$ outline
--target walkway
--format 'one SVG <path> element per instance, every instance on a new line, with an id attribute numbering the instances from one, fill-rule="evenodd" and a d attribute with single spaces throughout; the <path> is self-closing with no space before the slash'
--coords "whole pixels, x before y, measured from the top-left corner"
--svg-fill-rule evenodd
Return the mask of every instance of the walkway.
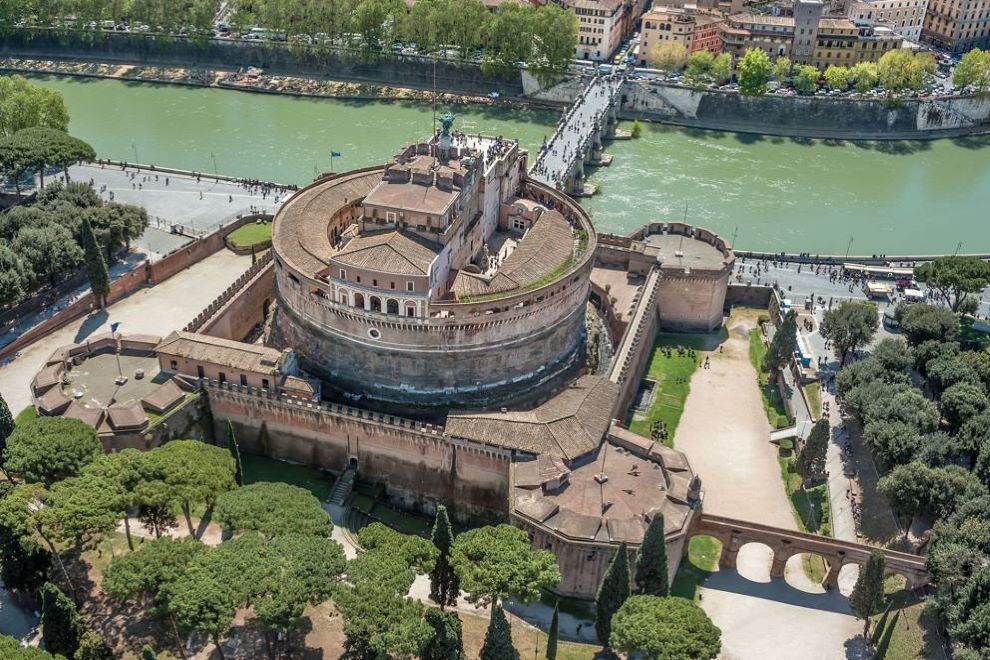
<path id="1" fill-rule="evenodd" d="M 606 112 L 620 93 L 624 80 L 621 75 L 593 76 L 588 84 L 561 119 L 552 137 L 540 149 L 530 169 L 529 177 L 559 190 L 569 191 L 568 180 L 579 165 L 584 163 L 587 149 L 600 148 L 600 141 L 604 132 L 607 136 Z"/>

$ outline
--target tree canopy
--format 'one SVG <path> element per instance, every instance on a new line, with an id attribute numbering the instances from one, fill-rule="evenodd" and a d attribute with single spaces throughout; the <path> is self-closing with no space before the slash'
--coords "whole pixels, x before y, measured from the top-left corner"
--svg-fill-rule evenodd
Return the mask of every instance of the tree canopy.
<path id="1" fill-rule="evenodd" d="M 864 620 L 864 637 L 868 636 L 871 616 L 880 609 L 884 596 L 884 588 L 883 584 L 885 568 L 885 557 L 881 550 L 874 550 L 869 557 L 864 567 L 862 567 L 849 599 L 850 605 L 857 618 Z"/>
<path id="2" fill-rule="evenodd" d="M 236 468 L 234 460 L 226 449 L 194 440 L 172 440 L 151 452 L 156 464 L 162 475 L 162 480 L 174 498 L 180 501 L 190 534 L 194 533 L 191 520 L 191 504 L 196 503 L 204 503 L 210 510 L 221 494 L 235 487 L 234 473 Z"/>
<path id="3" fill-rule="evenodd" d="M 979 91 L 986 90 L 990 85 L 990 51 L 985 51 L 974 47 L 963 55 L 953 71 L 953 84 L 957 87 L 962 89 L 972 86 Z"/>
<path id="4" fill-rule="evenodd" d="M 840 358 L 840 363 L 844 364 L 848 353 L 868 344 L 873 338 L 879 325 L 879 317 L 877 307 L 872 302 L 858 301 L 844 301 L 826 312 L 820 327 L 820 333 L 822 337 L 829 340 L 834 344 L 836 352 Z"/>
<path id="5" fill-rule="evenodd" d="M 541 588 L 553 586 L 560 581 L 561 575 L 553 553 L 546 550 L 533 550 L 526 532 L 511 525 L 502 524 L 473 529 L 457 536 L 451 550 L 451 562 L 459 577 L 461 589 L 467 592 L 467 601 L 484 606 L 497 602 L 511 594 L 525 603 L 537 599 Z"/>
<path id="6" fill-rule="evenodd" d="M 612 618 L 612 628 L 610 642 L 612 648 L 629 654 L 642 653 L 647 657 L 659 660 L 679 660 L 683 658 L 704 659 L 716 658 L 721 650 L 721 632 L 698 605 L 687 599 L 675 597 L 658 597 L 647 595 L 633 595 L 626 600 Z"/>
<path id="7" fill-rule="evenodd" d="M 294 532 L 316 536 L 329 537 L 332 530 L 332 524 L 328 515 L 317 498 L 306 489 L 280 482 L 260 482 L 220 493 L 214 513 L 216 521 L 226 530 L 234 532 L 254 530 L 269 538 Z"/>
<path id="8" fill-rule="evenodd" d="M 879 82 L 889 92 L 897 93 L 913 90 L 919 90 L 929 77 L 935 74 L 936 67 L 933 55 L 927 52 L 920 52 L 914 53 L 905 49 L 892 49 L 883 55 L 877 63 Z"/>
<path id="9" fill-rule="evenodd" d="M 952 311 L 959 311 L 960 307 L 969 295 L 980 293 L 990 282 L 990 264 L 976 257 L 956 256 L 943 256 L 915 267 L 915 277 L 941 293 L 951 304 Z"/>
<path id="10" fill-rule="evenodd" d="M 59 92 L 32 82 L 19 75 L 0 76 L 0 136 L 9 136 L 23 129 L 33 127 L 43 127 L 66 131 L 69 121 L 69 115 L 62 96 Z"/>
<path id="11" fill-rule="evenodd" d="M 7 470 L 26 481 L 40 483 L 48 486 L 67 477 L 78 475 L 83 468 L 104 453 L 102 445 L 93 428 L 79 420 L 62 417 L 39 417 L 24 425 L 16 427 L 7 440 L 5 464 Z"/>
<path id="12" fill-rule="evenodd" d="M 760 48 L 749 48 L 740 59 L 737 66 L 739 73 L 739 94 L 751 96 L 763 96 L 766 92 L 772 67 L 768 55 Z"/>

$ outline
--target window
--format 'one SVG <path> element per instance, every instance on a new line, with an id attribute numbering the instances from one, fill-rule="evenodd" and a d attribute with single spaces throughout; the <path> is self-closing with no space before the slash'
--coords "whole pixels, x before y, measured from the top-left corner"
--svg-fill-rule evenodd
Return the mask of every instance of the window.
<path id="1" fill-rule="evenodd" d="M 412 282 L 406 282 L 406 291 L 414 291 L 416 287 L 415 286 Z"/>
<path id="2" fill-rule="evenodd" d="M 373 279 L 373 286 L 376 287 L 377 287 L 377 279 Z"/>
<path id="3" fill-rule="evenodd" d="M 170 360 L 170 369 L 173 370 L 177 370 L 178 366 L 176 360 Z"/>
<path id="4" fill-rule="evenodd" d="M 243 386 L 247 386 L 248 384 L 247 376 L 245 374 L 241 374 L 240 377 L 240 384 Z"/>
<path id="5" fill-rule="evenodd" d="M 410 305 L 406 307 L 406 316 L 409 317 L 414 317 L 416 311 L 414 306 Z"/>
<path id="6" fill-rule="evenodd" d="M 226 374 L 223 372 L 219 372 L 219 382 L 224 383 L 226 382 Z"/>
<path id="7" fill-rule="evenodd" d="M 268 379 L 262 379 L 262 386 L 265 390 L 270 388 L 270 384 Z"/>
<path id="8" fill-rule="evenodd" d="M 205 371 L 202 365 L 197 365 L 197 375 L 200 379 L 205 377 Z"/>
<path id="9" fill-rule="evenodd" d="M 391 282 L 390 283 L 390 287 L 391 289 L 395 289 L 395 282 L 393 281 Z"/>
<path id="10" fill-rule="evenodd" d="M 346 272 L 344 269 L 340 269 L 339 273 L 340 275 L 340 279 L 345 280 L 346 280 Z"/>
<path id="11" fill-rule="evenodd" d="M 361 276 L 359 275 L 357 275 L 356 278 L 355 277 L 357 283 L 360 283 L 361 281 Z"/>

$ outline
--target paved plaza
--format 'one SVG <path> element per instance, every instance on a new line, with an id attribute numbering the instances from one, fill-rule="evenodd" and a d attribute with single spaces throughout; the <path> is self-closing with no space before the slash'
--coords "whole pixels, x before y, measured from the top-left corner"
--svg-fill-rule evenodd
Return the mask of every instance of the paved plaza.
<path id="1" fill-rule="evenodd" d="M 227 250 L 222 250 L 152 288 L 143 289 L 112 305 L 106 310 L 78 320 L 34 343 L 0 365 L 0 390 L 14 415 L 30 404 L 30 382 L 52 351 L 63 345 L 84 340 L 91 335 L 109 331 L 110 322 L 121 322 L 120 332 L 127 334 L 150 334 L 164 336 L 173 330 L 180 329 L 191 320 L 241 275 L 250 265 L 250 256 L 239 256 Z"/>

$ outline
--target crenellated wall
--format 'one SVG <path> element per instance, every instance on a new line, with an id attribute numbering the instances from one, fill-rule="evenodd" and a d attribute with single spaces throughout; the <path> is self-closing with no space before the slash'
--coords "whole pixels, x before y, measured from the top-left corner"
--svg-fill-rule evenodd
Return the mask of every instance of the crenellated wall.
<path id="1" fill-rule="evenodd" d="M 360 478 L 385 483 L 392 498 L 407 507 L 429 511 L 437 500 L 447 503 L 460 520 L 472 514 L 504 515 L 507 510 L 509 463 L 509 453 L 501 449 L 445 438 L 442 428 L 401 417 L 337 404 L 317 403 L 273 394 L 231 384 L 203 381 L 216 425 L 233 424 L 243 451 L 342 472 L 354 458 Z"/>
<path id="2" fill-rule="evenodd" d="M 188 332 L 199 332 L 207 335 L 240 341 L 244 339 L 257 325 L 264 322 L 266 313 L 274 298 L 274 267 L 270 251 L 263 254 L 258 260 L 183 329 Z"/>

